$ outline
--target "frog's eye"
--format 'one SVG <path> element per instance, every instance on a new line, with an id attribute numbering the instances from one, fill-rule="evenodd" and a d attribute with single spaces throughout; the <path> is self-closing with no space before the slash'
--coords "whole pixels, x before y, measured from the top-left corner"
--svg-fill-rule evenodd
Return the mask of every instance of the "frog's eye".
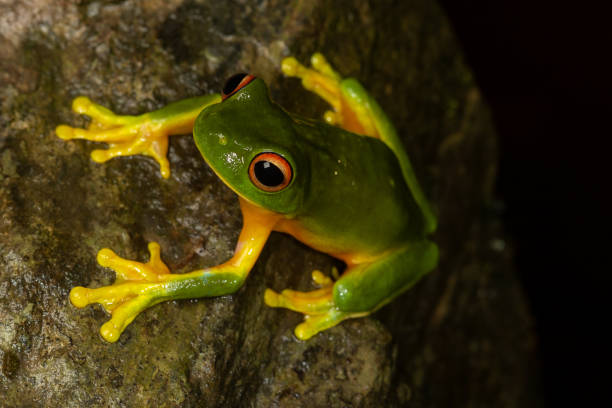
<path id="1" fill-rule="evenodd" d="M 258 188 L 267 192 L 276 192 L 285 188 L 290 182 L 292 178 L 292 169 L 287 160 L 278 154 L 270 152 L 258 154 L 252 161 L 249 167 L 249 177 L 252 183 Z"/>
<path id="2" fill-rule="evenodd" d="M 255 76 L 249 74 L 243 73 L 238 73 L 229 78 L 226 82 L 223 88 L 222 93 L 222 101 L 226 99 L 241 89 L 253 80 Z"/>

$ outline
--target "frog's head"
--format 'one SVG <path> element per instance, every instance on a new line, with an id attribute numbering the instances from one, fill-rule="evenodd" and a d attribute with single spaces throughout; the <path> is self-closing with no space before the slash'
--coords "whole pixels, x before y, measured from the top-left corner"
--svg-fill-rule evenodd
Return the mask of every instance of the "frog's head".
<path id="1" fill-rule="evenodd" d="M 300 138 L 296 133 L 295 124 L 292 118 L 269 98 L 267 87 L 262 80 L 246 74 L 238 74 L 229 79 L 223 89 L 222 102 L 205 108 L 198 117 L 194 125 L 194 138 L 197 146 L 206 161 L 225 184 L 243 198 L 259 206 L 278 213 L 289 214 L 295 213 L 302 203 L 305 185 L 309 176 L 308 161 L 304 159 L 298 147 Z"/>

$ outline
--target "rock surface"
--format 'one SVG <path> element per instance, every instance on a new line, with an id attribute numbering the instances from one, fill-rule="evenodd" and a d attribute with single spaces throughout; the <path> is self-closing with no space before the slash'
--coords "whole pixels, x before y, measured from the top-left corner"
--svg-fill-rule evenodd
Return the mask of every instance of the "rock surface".
<path id="1" fill-rule="evenodd" d="M 20 0 L 0 4 L 0 394 L 2 407 L 130 407 L 203 406 L 312 407 L 316 406 L 527 407 L 536 403 L 532 322 L 511 267 L 511 248 L 505 243 L 492 195 L 497 159 L 496 140 L 488 113 L 442 11 L 429 1 L 233 1 L 66 1 Z M 170 148 L 171 179 L 163 180 L 153 159 L 141 157 L 116 159 L 101 165 L 88 159 L 94 142 L 62 142 L 53 133 L 59 123 L 86 124 L 69 111 L 72 98 L 84 94 L 120 113 L 137 114 L 182 98 L 217 91 L 233 72 L 252 71 L 269 83 L 273 98 L 288 110 L 316 118 L 326 106 L 291 79 L 281 78 L 278 62 L 290 53 L 305 61 L 313 51 L 323 51 L 342 74 L 359 78 L 372 92 L 396 124 L 427 194 L 438 211 L 440 228 L 434 237 L 441 249 L 441 265 L 414 288 L 373 316 L 346 322 L 303 343 L 293 337 L 292 329 L 302 318 L 293 312 L 267 308 L 262 301 L 265 287 L 309 289 L 312 269 L 327 271 L 340 263 L 283 235 L 273 234 L 244 288 L 230 297 L 163 303 L 141 314 L 114 345 L 101 341 L 97 329 L 108 318 L 100 307 L 73 308 L 67 299 L 70 288 L 79 285 L 97 287 L 112 283 L 115 274 L 95 264 L 97 250 L 108 246 L 126 258 L 147 260 L 146 242 L 159 241 L 165 261 L 175 273 L 221 263 L 231 256 L 241 225 L 238 201 L 202 161 L 190 137 L 173 137 Z"/>

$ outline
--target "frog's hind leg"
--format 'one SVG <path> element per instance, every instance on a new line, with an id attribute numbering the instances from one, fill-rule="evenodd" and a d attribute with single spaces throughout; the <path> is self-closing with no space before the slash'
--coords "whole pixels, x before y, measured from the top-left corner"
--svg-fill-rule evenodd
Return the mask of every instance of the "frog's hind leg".
<path id="1" fill-rule="evenodd" d="M 302 340 L 306 340 L 319 332 L 334 326 L 344 320 L 349 318 L 363 316 L 363 313 L 347 313 L 340 310 L 334 305 L 333 292 L 333 281 L 329 278 L 325 277 L 318 271 L 313 271 L 313 280 L 319 284 L 324 284 L 323 288 L 307 292 L 303 292 L 287 289 L 284 290 L 280 293 L 267 289 L 264 296 L 264 300 L 267 305 L 271 307 L 285 308 L 291 310 L 304 314 L 304 322 L 297 326 L 294 331 L 296 337 Z"/>
<path id="2" fill-rule="evenodd" d="M 302 292 L 287 290 L 277 293 L 269 289 L 265 292 L 265 302 L 268 306 L 286 308 L 304 314 L 304 322 L 296 327 L 295 334 L 299 339 L 304 340 L 347 319 L 365 316 L 375 311 L 412 286 L 425 274 L 433 269 L 437 263 L 438 253 L 437 246 L 433 243 L 424 241 L 396 251 L 375 261 L 356 265 L 348 268 L 335 284 L 330 279 L 323 288 L 309 292 Z"/>
<path id="3" fill-rule="evenodd" d="M 319 289 L 307 292 L 302 292 L 289 289 L 283 290 L 280 294 L 268 289 L 265 293 L 265 300 L 266 304 L 272 307 L 283 307 L 298 312 L 310 314 L 318 314 L 325 313 L 329 308 L 333 306 L 333 281 L 329 278 L 324 276 L 318 271 L 313 271 L 312 276 L 314 282 L 323 287 Z"/>

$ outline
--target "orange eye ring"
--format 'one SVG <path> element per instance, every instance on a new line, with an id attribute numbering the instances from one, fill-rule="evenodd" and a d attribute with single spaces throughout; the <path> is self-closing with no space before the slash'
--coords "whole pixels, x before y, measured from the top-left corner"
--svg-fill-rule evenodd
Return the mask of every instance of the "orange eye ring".
<path id="1" fill-rule="evenodd" d="M 238 73 L 229 78 L 225 83 L 222 92 L 221 96 L 223 101 L 240 90 L 257 77 L 249 74 L 243 73 Z"/>
<path id="2" fill-rule="evenodd" d="M 249 178 L 254 185 L 261 190 L 268 192 L 278 192 L 288 186 L 292 179 L 293 172 L 291 166 L 287 160 L 277 153 L 269 152 L 258 154 L 252 161 L 249 166 Z"/>

